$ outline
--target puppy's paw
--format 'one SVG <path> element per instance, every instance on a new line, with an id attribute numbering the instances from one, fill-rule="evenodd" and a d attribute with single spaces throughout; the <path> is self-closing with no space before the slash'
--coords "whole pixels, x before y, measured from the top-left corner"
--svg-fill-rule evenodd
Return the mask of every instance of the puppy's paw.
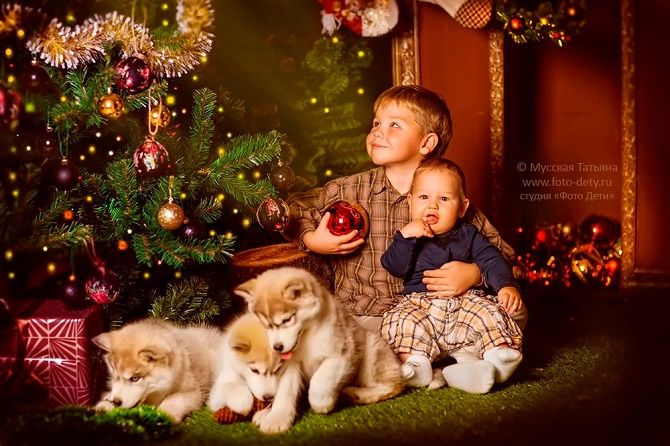
<path id="1" fill-rule="evenodd" d="M 185 415 L 188 415 L 184 411 L 183 407 L 181 407 L 177 404 L 163 401 L 157 408 L 162 411 L 167 415 L 174 421 L 178 423 L 181 422 Z"/>
<path id="2" fill-rule="evenodd" d="M 308 398 L 310 406 L 315 412 L 323 414 L 329 413 L 335 407 L 336 401 L 336 396 L 331 392 L 320 392 L 316 391 L 312 388 L 310 388 Z"/>
<path id="3" fill-rule="evenodd" d="M 268 434 L 274 434 L 286 431 L 292 426 L 294 417 L 278 411 L 273 411 L 271 407 L 270 407 L 256 413 L 253 418 L 253 422 L 257 425 L 262 432 Z"/>
<path id="4" fill-rule="evenodd" d="M 115 408 L 116 406 L 111 402 L 112 401 L 107 399 L 103 399 L 95 405 L 95 410 L 100 412 L 104 412 L 109 411 Z"/>
<path id="5" fill-rule="evenodd" d="M 254 402 L 254 397 L 247 387 L 240 385 L 228 389 L 227 400 L 227 406 L 234 412 L 246 416 L 251 412 Z"/>
<path id="6" fill-rule="evenodd" d="M 431 390 L 441 388 L 447 385 L 447 383 L 440 369 L 434 369 L 433 372 L 433 377 L 431 381 L 428 386 L 428 389 Z"/>

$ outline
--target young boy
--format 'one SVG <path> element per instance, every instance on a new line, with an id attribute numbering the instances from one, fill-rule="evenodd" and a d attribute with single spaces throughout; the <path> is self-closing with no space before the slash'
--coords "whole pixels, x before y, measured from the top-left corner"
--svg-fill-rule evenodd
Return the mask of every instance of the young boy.
<path id="1" fill-rule="evenodd" d="M 457 364 L 444 368 L 442 373 L 448 385 L 473 393 L 487 393 L 494 383 L 507 381 L 521 360 L 521 330 L 508 314 L 514 314 L 521 308 L 522 302 L 518 287 L 504 258 L 473 226 L 461 221 L 470 203 L 465 194 L 465 179 L 462 171 L 456 163 L 446 159 L 433 159 L 424 162 L 416 169 L 408 198 L 411 221 L 395 233 L 392 243 L 381 258 L 382 265 L 393 275 L 404 279 L 403 297 L 396 307 L 384 314 L 381 332 L 403 363 L 403 371 L 409 385 L 420 387 L 429 385 L 433 377 L 431 362 L 443 355 L 455 356 Z M 428 290 L 422 280 L 424 271 L 437 268 L 452 260 L 475 262 L 483 273 L 486 283 L 497 292 L 497 297 L 469 292 L 462 296 L 440 298 Z M 479 359 L 459 355 L 460 351 L 469 346 L 476 346 Z"/>
<path id="2" fill-rule="evenodd" d="M 291 226 L 283 233 L 286 239 L 300 243 L 301 248 L 328 255 L 335 274 L 335 294 L 363 326 L 374 330 L 378 329 L 384 312 L 395 307 L 403 287 L 402 280 L 391 275 L 381 266 L 380 259 L 395 231 L 409 220 L 409 210 L 406 197 L 415 170 L 423 159 L 441 158 L 449 143 L 452 132 L 450 112 L 445 102 L 438 94 L 417 85 L 392 87 L 381 94 L 375 102 L 373 124 L 366 140 L 367 151 L 377 168 L 331 181 L 324 186 L 307 192 L 294 194 L 288 199 L 292 220 Z M 450 262 L 437 269 L 425 272 L 423 280 L 429 290 L 442 292 L 448 295 L 459 295 L 481 282 L 481 274 L 476 264 Z M 356 232 L 340 236 L 333 235 L 326 229 L 330 215 L 324 212 L 332 203 L 339 200 L 359 202 L 368 213 L 370 224 L 368 238 L 355 240 Z M 475 226 L 495 246 L 508 257 L 514 252 L 501 238 L 495 229 L 480 212 L 471 206 L 464 219 Z"/>

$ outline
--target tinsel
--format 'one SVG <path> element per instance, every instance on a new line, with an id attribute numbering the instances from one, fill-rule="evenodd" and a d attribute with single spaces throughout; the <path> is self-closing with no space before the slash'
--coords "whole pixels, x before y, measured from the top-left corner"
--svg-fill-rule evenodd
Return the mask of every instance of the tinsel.
<path id="1" fill-rule="evenodd" d="M 20 5 L 10 4 L 4 4 L 0 10 L 0 33 L 6 33 L 18 28 L 22 22 L 21 17 L 25 10 L 30 8 L 25 8 Z"/>
<path id="2" fill-rule="evenodd" d="M 97 15 L 74 27 L 65 26 L 56 19 L 52 20 L 46 28 L 38 32 L 26 42 L 26 47 L 48 64 L 60 68 L 74 69 L 93 62 L 105 54 L 106 50 L 115 44 L 119 45 L 123 57 L 128 57 L 139 53 L 145 55 L 155 77 L 177 77 L 191 70 L 201 63 L 201 59 L 211 50 L 214 35 L 204 30 L 213 24 L 213 11 L 210 0 L 179 0 L 177 10 L 178 30 L 170 41 L 163 46 L 159 46 L 153 41 L 147 28 L 134 22 L 129 18 L 116 12 L 109 13 L 104 16 Z M 11 24 L 15 19 L 16 13 L 12 10 Z"/>

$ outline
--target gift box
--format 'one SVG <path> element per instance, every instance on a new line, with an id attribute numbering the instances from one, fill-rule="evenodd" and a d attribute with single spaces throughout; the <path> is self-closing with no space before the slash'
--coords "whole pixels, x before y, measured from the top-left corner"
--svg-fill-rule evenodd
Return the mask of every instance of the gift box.
<path id="1" fill-rule="evenodd" d="M 19 315 L 16 321 L 22 346 L 22 363 L 23 373 L 31 382 L 35 382 L 44 387 L 48 393 L 46 405 L 53 406 L 68 404 L 91 404 L 97 396 L 100 373 L 100 364 L 98 351 L 94 347 L 90 339 L 103 331 L 103 317 L 101 307 L 96 305 L 81 309 L 73 309 L 66 306 L 61 300 L 42 300 L 38 307 L 28 315 Z M 0 351 L 0 363 L 3 368 L 10 367 L 17 358 L 10 355 L 5 351 Z"/>

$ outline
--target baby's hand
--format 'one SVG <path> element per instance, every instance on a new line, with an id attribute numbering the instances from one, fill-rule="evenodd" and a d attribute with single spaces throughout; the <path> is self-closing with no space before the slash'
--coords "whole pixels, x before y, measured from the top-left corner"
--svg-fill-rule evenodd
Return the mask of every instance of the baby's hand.
<path id="1" fill-rule="evenodd" d="M 505 308 L 506 312 L 510 315 L 514 314 L 520 310 L 522 305 L 521 297 L 519 291 L 514 287 L 508 286 L 500 289 L 498 293 L 498 300 L 501 305 Z"/>
<path id="2" fill-rule="evenodd" d="M 411 237 L 424 237 L 422 236 L 430 237 L 434 236 L 433 232 L 429 225 L 422 219 L 417 219 L 411 221 L 400 230 L 401 234 L 406 238 Z"/>
<path id="3" fill-rule="evenodd" d="M 328 230 L 327 225 L 330 218 L 330 213 L 326 212 L 323 216 L 318 227 L 313 231 L 308 232 L 304 235 L 303 240 L 305 246 L 314 252 L 321 254 L 335 254 L 342 255 L 352 253 L 364 243 L 364 239 L 359 239 L 352 241 L 358 234 L 357 230 L 341 236 L 335 236 Z"/>

